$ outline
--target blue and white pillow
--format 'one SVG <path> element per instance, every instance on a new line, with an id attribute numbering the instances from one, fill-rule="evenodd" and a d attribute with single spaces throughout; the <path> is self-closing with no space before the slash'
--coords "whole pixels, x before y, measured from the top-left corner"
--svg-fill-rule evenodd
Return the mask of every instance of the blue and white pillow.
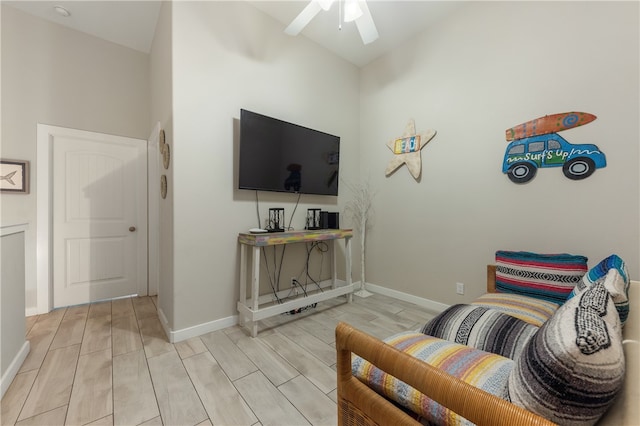
<path id="1" fill-rule="evenodd" d="M 620 321 L 623 327 L 628 317 L 629 309 L 629 300 L 628 296 L 630 281 L 626 265 L 624 261 L 616 254 L 612 255 L 604 259 L 586 273 L 570 294 L 569 298 L 581 293 L 594 284 L 601 282 L 605 282 L 605 286 L 609 292 L 620 317 Z M 617 272 L 609 274 L 613 270 Z"/>

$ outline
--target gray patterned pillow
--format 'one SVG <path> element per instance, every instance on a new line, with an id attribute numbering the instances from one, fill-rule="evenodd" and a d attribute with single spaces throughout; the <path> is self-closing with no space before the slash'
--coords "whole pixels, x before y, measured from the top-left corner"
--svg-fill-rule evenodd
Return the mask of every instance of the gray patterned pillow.
<path id="1" fill-rule="evenodd" d="M 614 401 L 624 382 L 625 362 L 623 351 L 620 319 L 607 289 L 600 281 L 566 302 L 539 330 L 526 346 L 518 359 L 510 375 L 508 386 L 509 398 L 512 402 L 554 422 L 565 425 L 583 425 L 594 424 L 605 412 Z"/>
<path id="2" fill-rule="evenodd" d="M 450 307 L 427 323 L 422 329 L 422 333 L 496 354 L 515 360 L 520 354 L 526 344 L 537 332 L 538 328 L 522 320 L 504 313 L 498 310 L 476 305 L 458 304 Z"/>

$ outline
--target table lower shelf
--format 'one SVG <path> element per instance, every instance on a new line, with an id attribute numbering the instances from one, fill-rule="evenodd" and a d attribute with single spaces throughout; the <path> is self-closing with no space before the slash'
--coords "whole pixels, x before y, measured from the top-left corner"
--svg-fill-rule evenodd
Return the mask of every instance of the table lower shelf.
<path id="1" fill-rule="evenodd" d="M 276 304 L 254 310 L 240 301 L 236 304 L 239 312 L 239 326 L 245 326 L 245 321 L 250 321 L 253 323 L 250 329 L 252 337 L 257 336 L 257 321 L 283 313 L 336 297 L 347 295 L 349 303 L 351 302 L 354 289 L 354 283 L 346 285 L 338 285 L 337 287 L 294 299 L 280 304 Z"/>

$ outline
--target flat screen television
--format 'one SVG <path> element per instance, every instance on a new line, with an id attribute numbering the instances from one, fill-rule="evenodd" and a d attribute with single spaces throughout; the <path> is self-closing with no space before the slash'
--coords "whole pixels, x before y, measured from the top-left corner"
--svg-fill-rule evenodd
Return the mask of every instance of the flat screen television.
<path id="1" fill-rule="evenodd" d="M 285 192 L 338 196 L 339 151 L 340 137 L 329 134 L 246 110 L 241 109 L 240 120 L 239 171 L 239 189 Z"/>

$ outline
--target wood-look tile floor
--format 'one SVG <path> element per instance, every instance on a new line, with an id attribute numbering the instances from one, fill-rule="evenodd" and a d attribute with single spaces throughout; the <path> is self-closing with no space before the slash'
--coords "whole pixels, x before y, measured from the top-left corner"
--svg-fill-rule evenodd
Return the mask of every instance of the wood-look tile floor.
<path id="1" fill-rule="evenodd" d="M 419 328 L 435 314 L 416 305 L 379 295 L 363 299 L 354 296 L 354 303 L 348 304 L 341 298 L 322 302 L 316 307 L 295 315 L 284 314 L 260 322 L 258 338 L 252 338 L 237 326 L 214 332 L 174 344 L 168 342 L 158 319 L 154 297 L 129 298 L 59 309 L 46 314 L 27 318 L 27 337 L 31 346 L 30 353 L 1 402 L 0 425 L 240 425 L 332 425 L 337 424 L 334 328 L 341 320 L 381 339 L 401 331 Z"/>

